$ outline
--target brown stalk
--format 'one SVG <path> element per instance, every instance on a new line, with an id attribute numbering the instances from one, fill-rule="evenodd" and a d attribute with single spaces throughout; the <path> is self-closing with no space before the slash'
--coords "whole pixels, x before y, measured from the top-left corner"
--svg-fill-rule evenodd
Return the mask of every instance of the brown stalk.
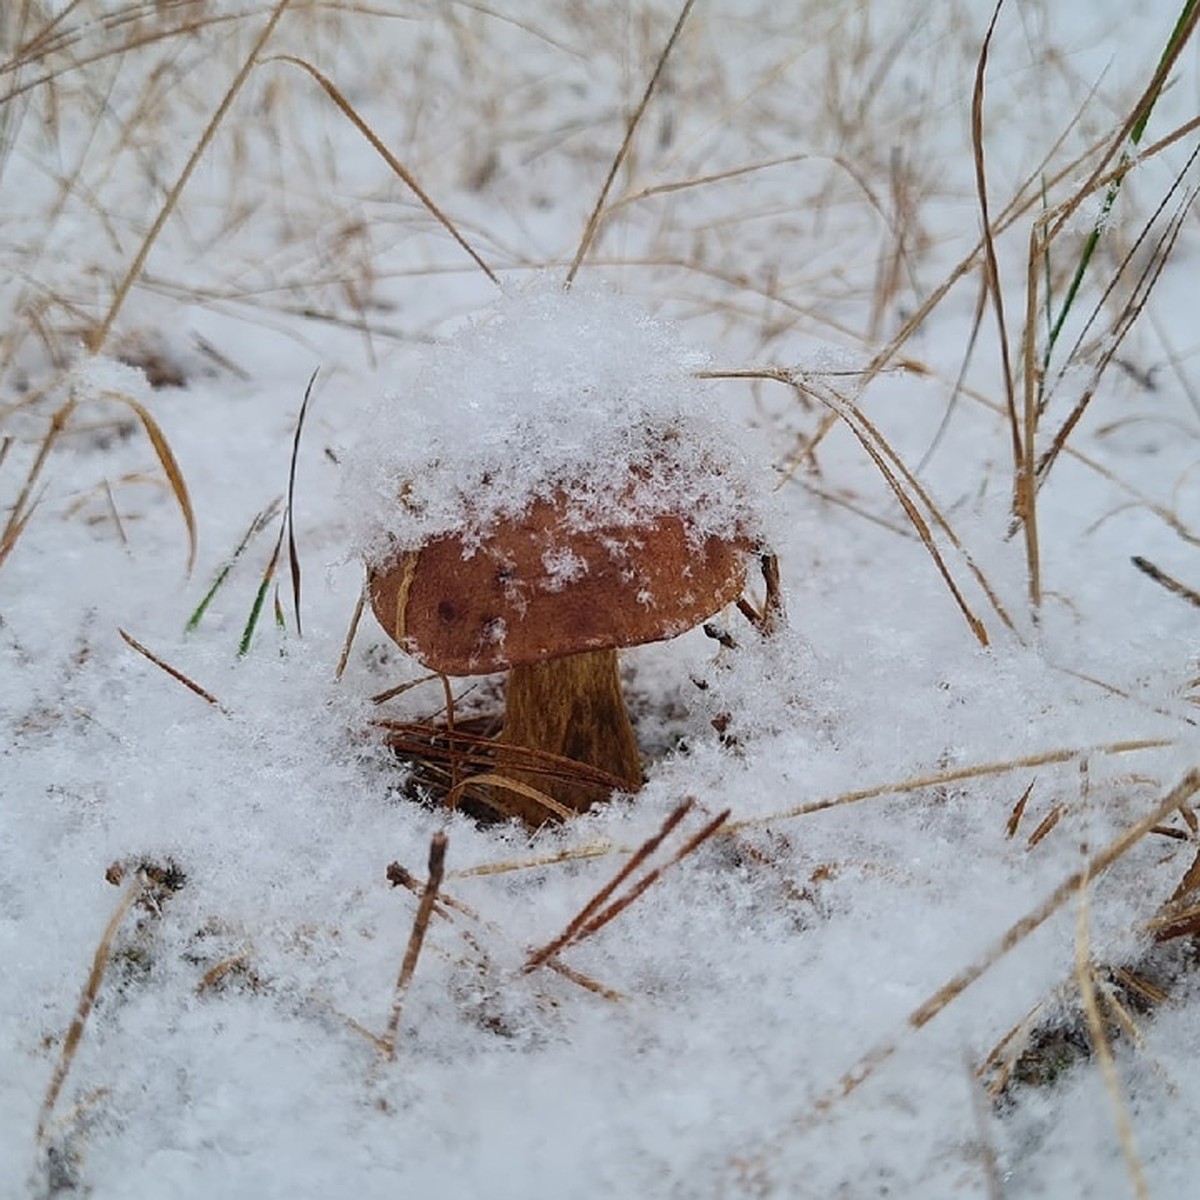
<path id="1" fill-rule="evenodd" d="M 67 401 L 55 411 L 22 487 L 12 507 L 9 518 L 0 537 L 0 548 L 3 552 L 0 562 L 5 558 L 21 535 L 31 516 L 36 504 L 30 505 L 30 499 L 52 447 L 61 435 L 71 414 L 78 403 L 73 399 Z"/>
<path id="2" fill-rule="evenodd" d="M 446 833 L 439 831 L 432 836 L 429 850 L 428 877 L 421 894 L 409 939 L 395 987 L 391 1011 L 382 1042 L 385 1055 L 389 1061 L 395 1061 L 397 1035 L 405 997 L 413 976 L 435 904 L 443 875 L 447 840 Z"/>
<path id="3" fill-rule="evenodd" d="M 335 680 L 340 682 L 347 666 L 354 641 L 366 602 L 366 591 L 365 586 L 360 592 L 348 626 L 343 645 L 335 671 Z"/>
<path id="4" fill-rule="evenodd" d="M 48 1133 L 48 1124 L 80 1044 L 85 1027 L 101 986 L 115 937 L 130 908 L 141 898 L 147 887 L 144 873 L 139 871 L 123 893 L 106 926 L 95 951 L 91 968 L 72 1021 L 62 1045 L 59 1058 L 44 1097 L 36 1128 L 36 1138 L 39 1143 L 44 1143 Z"/>
<path id="5" fill-rule="evenodd" d="M 1019 475 L 1024 461 L 1021 432 L 1016 408 L 1014 378 L 992 222 L 990 218 L 985 166 L 983 123 L 985 77 L 990 45 L 1004 0 L 997 0 L 981 48 L 977 63 L 972 97 L 971 118 L 972 144 L 977 193 L 982 223 L 982 244 L 986 277 L 996 317 L 1015 469 Z"/>
<path id="6" fill-rule="evenodd" d="M 674 27 L 660 55 L 641 99 L 628 123 L 623 141 L 614 158 L 591 213 L 565 281 L 566 288 L 571 286 L 598 232 L 606 200 L 617 174 L 629 151 L 634 134 L 647 107 L 664 69 L 668 58 L 678 39 L 696 0 L 684 0 Z"/>

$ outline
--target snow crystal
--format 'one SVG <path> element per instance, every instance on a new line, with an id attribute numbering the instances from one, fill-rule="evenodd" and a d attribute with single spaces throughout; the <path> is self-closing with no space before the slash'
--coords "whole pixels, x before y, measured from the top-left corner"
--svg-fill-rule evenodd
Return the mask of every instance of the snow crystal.
<path id="1" fill-rule="evenodd" d="M 693 537 L 755 535 L 747 456 L 736 428 L 716 407 L 710 386 L 695 377 L 707 360 L 672 325 L 612 291 L 577 284 L 567 291 L 558 277 L 546 274 L 527 287 L 509 292 L 454 338 L 429 349 L 411 382 L 376 407 L 347 465 L 347 501 L 357 523 L 356 548 L 370 560 L 398 549 L 415 549 L 436 535 L 452 531 L 464 535 L 468 546 L 484 538 L 497 520 L 522 514 L 534 499 L 565 495 L 578 531 L 669 513 L 687 513 Z M 571 564 L 554 564 L 554 577 L 569 582 Z"/>

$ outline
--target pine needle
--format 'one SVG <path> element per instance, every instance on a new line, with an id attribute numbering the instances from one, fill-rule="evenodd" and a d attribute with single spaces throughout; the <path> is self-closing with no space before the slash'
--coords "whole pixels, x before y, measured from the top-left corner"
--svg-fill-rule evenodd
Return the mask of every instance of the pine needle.
<path id="1" fill-rule="evenodd" d="M 118 633 L 129 646 L 189 690 L 223 713 L 227 712 L 216 697 L 191 679 L 182 672 L 165 661 L 124 630 L 119 628 Z"/>

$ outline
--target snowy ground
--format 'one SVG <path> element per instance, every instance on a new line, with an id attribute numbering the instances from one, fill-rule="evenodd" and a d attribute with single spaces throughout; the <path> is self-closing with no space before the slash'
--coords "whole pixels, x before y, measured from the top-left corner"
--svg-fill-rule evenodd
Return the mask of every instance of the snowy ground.
<path id="1" fill-rule="evenodd" d="M 563 273 L 677 11 L 673 4 L 292 4 L 217 130 L 95 355 L 84 340 L 103 320 L 200 134 L 265 27 L 271 6 L 234 0 L 6 5 L 0 14 L 0 1195 L 355 1197 L 448 1196 L 1126 1197 L 1194 1195 L 1200 1113 L 1200 990 L 1186 938 L 1156 944 L 1151 923 L 1196 857 L 1185 812 L 1148 819 L 1197 762 L 1196 606 L 1130 564 L 1137 555 L 1194 588 L 1200 497 L 1194 215 L 1041 492 L 1037 511 L 1043 596 L 1036 620 L 1023 537 L 1010 531 L 1013 475 L 1001 353 L 990 306 L 953 403 L 979 293 L 979 267 L 967 271 L 864 387 L 860 373 L 974 248 L 981 226 L 969 132 L 972 82 L 991 6 L 699 0 L 616 180 L 580 285 L 610 289 L 669 323 L 683 361 L 718 373 L 786 368 L 808 394 L 768 379 L 713 380 L 695 388 L 696 406 L 737 428 L 758 505 L 780 556 L 789 627 L 762 641 L 736 611 L 722 617 L 737 647 L 725 650 L 699 632 L 632 651 L 623 660 L 638 733 L 649 760 L 645 790 L 559 829 L 484 828 L 403 795 L 404 771 L 372 722 L 420 719 L 444 704 L 435 681 L 376 706 L 370 697 L 422 675 L 367 614 L 340 679 L 334 678 L 362 578 L 364 429 L 412 460 L 406 389 L 429 374 L 430 350 L 496 303 L 498 292 L 314 81 L 286 53 L 323 71 L 495 271 L 509 297 Z M 1012 1 L 1002 11 L 987 66 L 985 161 L 994 220 L 1029 178 L 1046 180 L 1046 204 L 1061 203 L 1089 174 L 1151 76 L 1181 5 L 1155 0 L 1130 17 L 1126 4 Z M 1194 133 L 1145 161 L 1127 178 L 1057 355 L 1057 370 L 1102 294 L 1098 319 L 1049 403 L 1037 439 L 1049 446 L 1187 189 L 1193 168 L 1142 244 L 1134 244 L 1196 146 Z M 730 821 L 554 969 L 521 970 L 685 798 L 697 801 L 661 859 L 727 807 Z M 244 656 L 237 654 L 280 524 L 277 514 L 238 559 L 197 625 L 187 623 L 255 517 L 287 492 L 292 440 L 306 383 L 319 374 L 301 436 L 292 520 L 301 566 L 302 637 L 285 561 Z M 947 572 L 976 632 L 851 424 L 826 416 L 850 401 L 919 480 L 958 542 L 935 528 Z M 418 900 L 387 874 L 394 861 L 422 877 L 435 832 L 448 833 L 445 897 L 431 923 L 399 1020 L 394 1062 L 380 1049 Z M 1030 228 L 1042 186 L 996 244 L 1015 371 L 1020 369 Z M 546 357 L 605 380 L 642 373 L 618 324 Z M 1155 110 L 1143 146 L 1196 114 L 1194 48 Z M 1048 269 L 1060 298 L 1100 206 L 1093 195 L 1055 240 Z M 170 443 L 196 527 L 195 568 L 178 499 L 138 407 Z M 471 437 L 469 397 L 435 356 L 451 426 Z M 208 701 L 139 654 L 121 630 L 206 692 Z M 514 462 L 541 455 L 548 440 L 512 438 Z M 494 702 L 488 688 L 455 685 L 464 706 Z M 376 413 L 383 396 L 397 418 L 390 433 Z"/>

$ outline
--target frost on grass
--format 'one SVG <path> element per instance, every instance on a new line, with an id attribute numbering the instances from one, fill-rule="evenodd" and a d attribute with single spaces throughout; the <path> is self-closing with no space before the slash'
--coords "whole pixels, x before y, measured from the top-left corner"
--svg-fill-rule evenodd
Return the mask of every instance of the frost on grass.
<path id="1" fill-rule="evenodd" d="M 545 276 L 529 287 L 509 293 L 453 338 L 428 350 L 414 378 L 376 408 L 348 465 L 349 508 L 357 518 L 356 546 L 369 561 L 419 547 L 440 534 L 457 533 L 468 549 L 479 546 L 498 522 L 523 514 L 536 499 L 565 501 L 573 532 L 629 525 L 666 514 L 687 514 L 691 537 L 753 537 L 757 532 L 747 480 L 747 459 L 734 425 L 716 407 L 711 389 L 695 376 L 706 357 L 684 341 L 676 328 L 615 293 L 584 285 L 565 290 L 557 277 Z M 545 564 L 554 581 L 565 586 L 580 565 L 564 554 Z"/>

